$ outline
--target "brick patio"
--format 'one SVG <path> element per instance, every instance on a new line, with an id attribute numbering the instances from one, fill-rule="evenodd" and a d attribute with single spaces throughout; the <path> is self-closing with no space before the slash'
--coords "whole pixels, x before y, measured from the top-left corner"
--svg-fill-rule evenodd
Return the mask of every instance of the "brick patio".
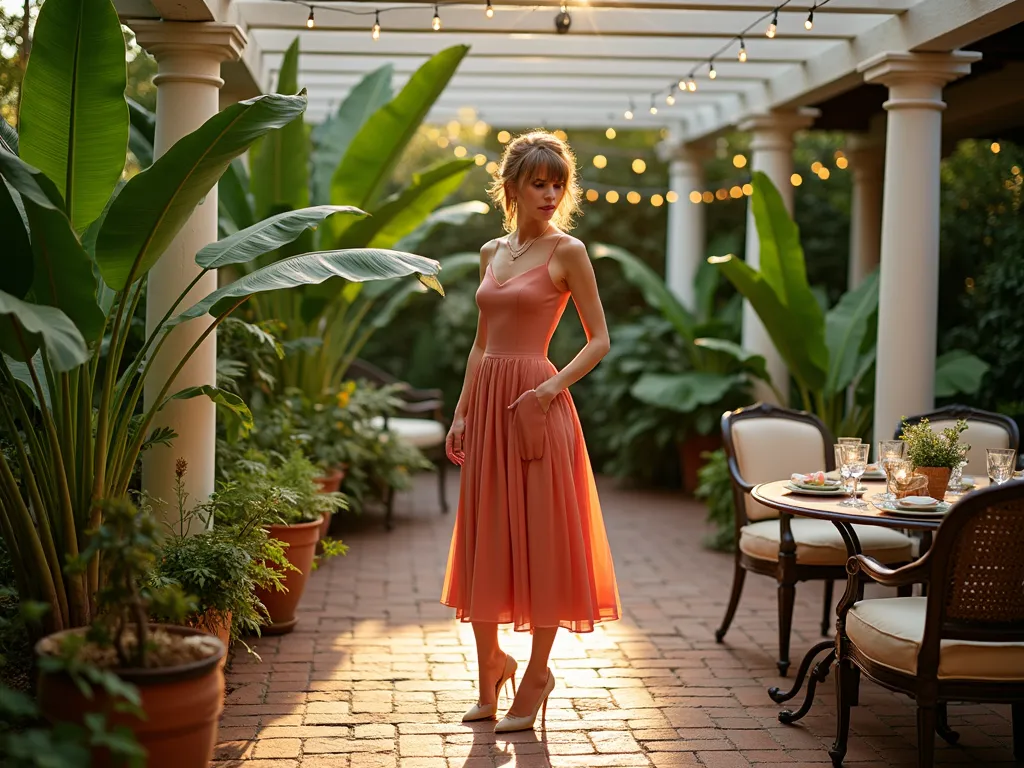
<path id="1" fill-rule="evenodd" d="M 433 477 L 425 476 L 396 503 L 396 531 L 385 534 L 379 517 L 365 516 L 343 535 L 352 552 L 314 573 L 302 605 L 300 625 L 292 635 L 255 642 L 262 661 L 237 651 L 228 671 L 229 695 L 221 727 L 217 766 L 256 768 L 509 768 L 629 766 L 736 768 L 750 765 L 831 766 L 826 752 L 834 733 L 833 686 L 823 685 L 811 713 L 796 726 L 782 726 L 764 690 L 771 685 L 789 686 L 776 672 L 775 588 L 772 580 L 751 575 L 726 645 L 716 645 L 712 634 L 723 613 L 732 575 L 732 557 L 702 550 L 704 507 L 671 494 L 616 490 L 609 481 L 600 485 L 619 581 L 625 619 L 579 637 L 560 632 L 551 660 L 558 682 L 549 704 L 547 729 L 496 738 L 492 721 L 463 726 L 459 718 L 475 698 L 476 671 L 471 627 L 456 623 L 438 600 L 453 518 L 438 515 Z M 865 681 L 853 719 L 847 764 L 861 766 L 916 766 L 915 715 L 911 701 Z M 961 732 L 961 747 L 937 742 L 937 763 L 985 766 L 1011 762 L 1009 707 L 951 705 L 950 725 Z M 794 664 L 819 637 L 821 585 L 798 587 L 793 643 Z M 525 667 L 530 637 L 508 632 L 501 643 Z"/>

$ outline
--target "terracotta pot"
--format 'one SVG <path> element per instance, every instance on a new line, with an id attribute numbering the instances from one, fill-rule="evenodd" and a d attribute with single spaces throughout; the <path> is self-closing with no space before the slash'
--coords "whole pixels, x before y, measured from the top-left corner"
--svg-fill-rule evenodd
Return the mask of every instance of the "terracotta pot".
<path id="1" fill-rule="evenodd" d="M 52 723 L 67 722 L 82 724 L 85 716 L 95 712 L 106 712 L 108 727 L 123 725 L 128 727 L 148 754 L 147 768 L 205 768 L 212 759 L 217 738 L 218 722 L 223 709 L 225 688 L 222 664 L 226 650 L 222 645 L 218 653 L 206 659 L 175 667 L 116 670 L 118 677 L 138 687 L 145 719 L 129 714 L 114 711 L 108 694 L 96 688 L 92 699 L 85 697 L 71 679 L 64 673 L 39 673 L 38 702 L 43 715 Z M 106 749 L 93 748 L 89 764 L 95 768 L 115 765 Z M 193 628 L 154 624 L 172 634 L 186 636 L 209 634 Z M 57 632 L 52 637 L 85 632 L 84 628 Z"/>
<path id="2" fill-rule="evenodd" d="M 927 494 L 932 497 L 941 501 L 944 497 L 947 489 L 951 472 L 951 469 L 947 467 L 918 467 L 914 470 L 916 474 L 924 475 L 928 479 Z"/>
<path id="3" fill-rule="evenodd" d="M 335 468 L 328 473 L 320 476 L 315 479 L 321 493 L 337 492 L 340 488 L 340 484 L 344 476 L 344 474 L 340 468 Z"/>
<path id="4" fill-rule="evenodd" d="M 193 625 L 195 628 L 218 637 L 226 648 L 230 647 L 230 633 L 232 622 L 232 612 L 228 611 L 222 614 L 211 609 L 205 612 Z"/>
<path id="5" fill-rule="evenodd" d="M 289 561 L 298 571 L 287 570 L 284 580 L 286 592 L 257 589 L 256 594 L 269 612 L 271 624 L 261 629 L 264 634 L 284 634 L 292 631 L 298 620 L 295 614 L 311 569 L 322 521 L 320 517 L 316 521 L 287 526 L 283 525 L 270 525 L 268 530 L 270 537 L 283 541 L 288 545 L 285 553 Z"/>
<path id="6" fill-rule="evenodd" d="M 330 475 L 318 479 L 318 482 L 321 486 L 321 492 L 325 493 L 329 492 L 338 491 L 347 473 L 347 465 L 338 465 Z M 321 539 L 327 537 L 333 515 L 334 514 L 329 512 L 324 514 L 322 524 L 319 533 Z M 318 554 L 321 550 L 318 543 L 317 550 Z M 332 481 L 329 485 L 324 482 L 328 480 Z"/>
<path id="7" fill-rule="evenodd" d="M 698 472 L 708 462 L 700 456 L 703 452 L 716 450 L 722 447 L 722 438 L 720 432 L 714 432 L 709 435 L 693 435 L 678 444 L 678 450 L 680 455 L 683 484 L 683 488 L 686 493 L 693 493 L 699 484 Z"/>

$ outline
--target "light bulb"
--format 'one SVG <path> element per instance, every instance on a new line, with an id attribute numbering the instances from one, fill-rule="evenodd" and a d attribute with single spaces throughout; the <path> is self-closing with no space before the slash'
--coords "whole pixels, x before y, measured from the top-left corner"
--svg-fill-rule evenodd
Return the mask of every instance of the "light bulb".
<path id="1" fill-rule="evenodd" d="M 681 92 L 686 91 L 687 87 L 687 82 L 685 78 L 679 81 L 678 86 L 678 87 Z"/>
<path id="2" fill-rule="evenodd" d="M 633 109 L 628 109 L 624 112 L 624 116 L 626 120 L 631 120 L 634 118 L 634 114 L 632 110 Z"/>
<path id="3" fill-rule="evenodd" d="M 435 4 L 434 15 L 432 22 L 432 29 L 435 31 L 440 31 L 442 24 L 438 11 L 438 8 Z"/>
<path id="4" fill-rule="evenodd" d="M 306 23 L 307 28 L 312 29 L 315 27 L 314 9 L 310 6 L 310 11 Z"/>
<path id="5" fill-rule="evenodd" d="M 695 80 L 691 77 L 687 83 L 687 90 L 694 93 L 697 89 L 697 84 Z"/>
<path id="6" fill-rule="evenodd" d="M 712 61 L 710 64 L 709 75 L 709 79 L 714 80 L 717 78 L 717 72 Z"/>
<path id="7" fill-rule="evenodd" d="M 374 41 L 378 41 L 380 37 L 381 27 L 379 21 L 379 12 L 375 12 L 375 22 L 372 28 L 371 36 Z"/>
<path id="8" fill-rule="evenodd" d="M 656 106 L 652 104 L 650 108 L 650 114 L 652 115 L 656 115 L 658 111 L 658 110 Z"/>
<path id="9" fill-rule="evenodd" d="M 740 37 L 740 47 L 738 55 L 738 60 L 741 62 L 747 62 L 747 53 L 744 42 L 742 37 Z"/>
<path id="10" fill-rule="evenodd" d="M 806 30 L 812 30 L 814 25 L 813 19 L 814 11 L 814 7 L 813 5 L 809 12 L 809 14 L 804 24 Z"/>
<path id="11" fill-rule="evenodd" d="M 486 17 L 490 19 L 494 17 L 494 10 L 491 3 L 487 2 L 485 13 Z"/>
<path id="12" fill-rule="evenodd" d="M 777 8 L 774 12 L 773 18 L 766 31 L 766 36 L 769 38 L 773 38 L 776 36 L 778 21 L 778 12 Z"/>
<path id="13" fill-rule="evenodd" d="M 674 96 L 671 92 L 667 95 L 666 100 L 666 104 L 670 106 L 674 105 L 676 100 Z"/>

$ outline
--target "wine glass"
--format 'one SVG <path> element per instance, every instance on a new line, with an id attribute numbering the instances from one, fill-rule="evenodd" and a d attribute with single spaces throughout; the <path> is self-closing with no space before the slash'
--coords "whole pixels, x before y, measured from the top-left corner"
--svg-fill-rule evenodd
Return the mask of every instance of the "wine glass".
<path id="1" fill-rule="evenodd" d="M 950 477 L 947 487 L 947 495 L 955 497 L 958 497 L 964 494 L 963 485 L 963 470 L 967 465 L 966 458 L 962 458 L 951 470 Z"/>
<path id="2" fill-rule="evenodd" d="M 860 437 L 837 437 L 837 445 L 842 446 L 859 444 L 863 441 Z M 836 466 L 841 475 L 842 460 L 840 454 L 836 453 Z M 844 490 L 847 490 L 847 485 L 844 479 Z M 856 489 L 856 480 L 854 486 Z"/>
<path id="3" fill-rule="evenodd" d="M 999 486 L 1012 478 L 1016 462 L 1016 451 L 1010 448 L 1004 449 L 994 449 L 990 448 L 986 449 L 987 469 L 989 478 Z"/>
<path id="4" fill-rule="evenodd" d="M 864 508 L 869 505 L 858 499 L 856 490 L 859 477 L 863 475 L 866 469 L 870 445 L 865 443 L 842 445 L 843 472 L 848 474 L 854 481 L 850 499 L 840 502 L 840 506 L 858 508 Z"/>
<path id="5" fill-rule="evenodd" d="M 843 492 L 848 494 L 849 490 L 847 481 L 850 476 L 844 464 L 843 457 L 843 450 L 844 446 L 836 443 L 834 447 L 836 472 L 840 475 L 840 481 Z"/>
<path id="6" fill-rule="evenodd" d="M 878 496 L 879 499 L 885 501 L 893 501 L 896 497 L 891 489 L 889 476 L 891 463 L 893 460 L 902 459 L 905 453 L 906 443 L 901 440 L 878 441 L 877 458 L 879 465 L 886 477 L 886 491 Z"/>
<path id="7" fill-rule="evenodd" d="M 898 494 L 894 493 L 895 490 L 905 490 L 909 484 L 910 480 L 914 475 L 914 467 L 911 460 L 903 458 L 898 459 L 890 459 L 888 462 L 888 477 L 887 486 L 890 492 L 893 492 L 894 499 L 899 498 Z"/>

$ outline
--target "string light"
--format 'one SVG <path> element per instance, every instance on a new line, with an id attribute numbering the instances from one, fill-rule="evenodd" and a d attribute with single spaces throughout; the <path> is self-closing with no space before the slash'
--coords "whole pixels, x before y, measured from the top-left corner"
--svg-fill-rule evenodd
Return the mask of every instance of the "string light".
<path id="1" fill-rule="evenodd" d="M 649 111 L 651 115 L 656 115 L 658 111 L 657 107 L 654 101 L 654 96 L 652 93 L 651 99 L 651 103 Z"/>
<path id="2" fill-rule="evenodd" d="M 671 89 L 666 97 L 666 104 L 670 106 L 674 105 L 676 100 Z"/>
<path id="3" fill-rule="evenodd" d="M 816 5 L 812 5 L 807 18 L 804 24 L 805 29 L 809 31 L 813 29 L 814 23 L 813 19 L 814 13 L 816 6 Z"/>
<path id="4" fill-rule="evenodd" d="M 742 36 L 739 36 L 739 42 L 740 46 L 738 56 L 738 60 L 742 63 L 747 61 L 747 52 L 745 46 L 744 40 Z"/>
<path id="5" fill-rule="evenodd" d="M 715 80 L 717 77 L 717 72 L 714 65 L 714 60 L 711 58 L 709 67 L 710 66 L 708 75 L 710 80 Z"/>
<path id="6" fill-rule="evenodd" d="M 488 1 L 486 5 L 485 15 L 489 19 L 494 18 L 494 10 L 492 6 L 491 2 Z"/>
<path id="7" fill-rule="evenodd" d="M 379 21 L 379 11 L 375 11 L 375 21 L 373 25 L 371 35 L 373 40 L 375 41 L 379 40 L 380 36 L 381 28 Z"/>
<path id="8" fill-rule="evenodd" d="M 442 23 L 438 11 L 438 7 L 435 3 L 434 10 L 434 14 L 432 22 L 432 29 L 435 31 L 440 31 L 442 27 Z"/>
<path id="9" fill-rule="evenodd" d="M 312 29 L 315 27 L 314 9 L 310 5 L 309 11 L 309 15 L 307 19 L 306 24 L 307 28 Z"/>
<path id="10" fill-rule="evenodd" d="M 624 115 L 625 120 L 633 120 L 635 107 L 632 99 L 630 99 L 630 106 L 625 110 Z"/>
<path id="11" fill-rule="evenodd" d="M 777 32 L 778 22 L 778 8 L 776 8 L 773 14 L 773 18 L 766 31 L 766 36 L 771 39 L 775 37 Z"/>

